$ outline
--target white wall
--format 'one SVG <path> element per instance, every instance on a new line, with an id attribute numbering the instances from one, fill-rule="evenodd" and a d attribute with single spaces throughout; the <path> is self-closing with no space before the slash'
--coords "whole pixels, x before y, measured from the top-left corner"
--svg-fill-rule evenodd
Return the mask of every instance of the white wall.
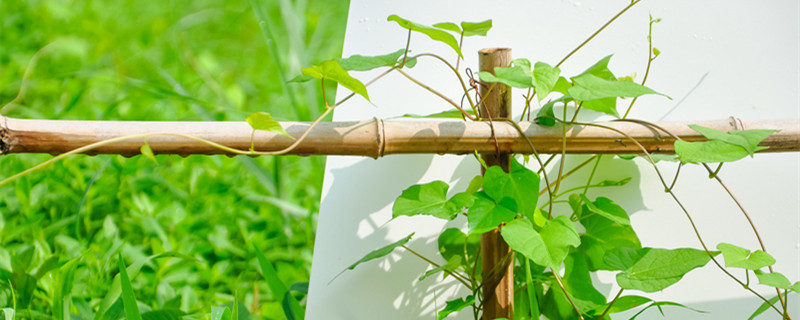
<path id="1" fill-rule="evenodd" d="M 799 18 L 797 1 L 679 1 L 651 0 L 635 6 L 562 67 L 563 75 L 575 75 L 607 54 L 615 54 L 610 67 L 618 76 L 635 73 L 641 79 L 646 65 L 648 12 L 664 20 L 654 28 L 654 44 L 663 54 L 653 63 L 648 86 L 673 97 L 673 101 L 654 96 L 640 99 L 630 117 L 653 121 L 723 119 L 733 115 L 745 120 L 800 118 L 800 100 L 798 96 Z M 312 270 L 308 306 L 308 319 L 399 319 L 432 318 L 445 301 L 468 294 L 457 283 L 430 278 L 416 281 L 428 266 L 423 261 L 402 250 L 383 259 L 364 264 L 330 282 L 335 275 L 368 252 L 416 231 L 409 246 L 430 257 L 436 257 L 436 236 L 446 225 L 441 221 L 425 217 L 390 220 L 392 201 L 409 185 L 441 179 L 455 185 L 451 190 L 461 191 L 479 169 L 473 157 L 421 155 L 406 155 L 381 158 L 328 157 Z M 630 1 L 497 1 L 487 7 L 476 1 L 396 1 L 352 0 L 343 56 L 381 54 L 404 48 L 406 32 L 385 18 L 392 13 L 422 23 L 494 20 L 494 27 L 486 38 L 467 38 L 463 51 L 466 59 L 461 65 L 477 69 L 477 50 L 487 47 L 510 47 L 515 57 L 554 64 Z M 751 213 L 764 238 L 768 251 L 779 259 L 774 268 L 794 281 L 800 280 L 800 160 L 797 154 L 763 154 L 724 167 L 721 176 Z M 683 215 L 658 182 L 650 165 L 605 158 L 600 175 L 593 179 L 632 177 L 634 181 L 610 195 L 632 215 L 633 225 L 645 246 L 672 248 L 700 246 Z M 742 215 L 715 182 L 707 179 L 705 171 L 685 166 L 675 191 L 689 208 L 707 242 L 713 245 L 723 241 L 754 249 L 758 246 Z M 667 319 L 745 319 L 760 303 L 711 265 L 687 274 L 685 281 L 649 297 L 683 303 L 712 313 L 699 314 L 666 308 Z M 387 118 L 408 113 L 427 114 L 449 109 L 449 105 L 395 73 L 368 88 L 375 107 L 358 97 L 335 111 L 334 121 Z M 458 83 L 441 65 L 431 60 L 423 60 L 410 72 L 422 81 L 437 88 L 455 100 L 460 99 Z M 416 34 L 410 47 L 416 52 L 432 51 L 454 59 L 450 49 Z M 617 292 L 612 274 L 600 273 L 596 286 L 605 293 Z M 795 305 L 793 316 L 800 319 L 800 295 L 795 294 L 789 303 Z M 514 111 L 522 111 L 521 92 L 514 92 Z M 643 318 L 662 318 L 653 309 Z M 471 319 L 471 312 L 462 312 L 457 319 Z M 374 73 L 362 73 L 359 78 L 367 81 Z M 671 177 L 675 165 L 663 165 Z M 759 292 L 772 296 L 775 292 L 762 287 Z M 451 226 L 464 226 L 465 220 L 459 218 Z M 568 181 L 580 181 L 585 172 Z"/>

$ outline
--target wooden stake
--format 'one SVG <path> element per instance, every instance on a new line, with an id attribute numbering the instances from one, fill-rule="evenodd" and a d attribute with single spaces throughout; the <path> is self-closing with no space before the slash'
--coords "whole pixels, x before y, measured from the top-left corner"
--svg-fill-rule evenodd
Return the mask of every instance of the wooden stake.
<path id="1" fill-rule="evenodd" d="M 514 259 L 509 247 L 500 234 L 500 227 L 481 235 L 482 278 L 483 282 L 483 320 L 490 320 L 501 318 L 514 319 L 514 278 L 513 273 Z M 509 87 L 503 84 L 497 83 L 492 87 L 485 85 L 481 85 L 480 95 L 486 97 L 480 108 L 480 115 L 485 120 L 492 119 L 492 126 L 500 121 L 507 119 L 511 113 L 511 91 Z M 494 74 L 494 67 L 509 67 L 511 62 L 511 50 L 506 48 L 480 49 L 479 56 L 480 71 L 487 71 Z M 496 148 L 495 152 L 480 153 L 487 166 L 498 165 L 509 173 L 510 153 L 500 151 L 499 141 L 492 139 Z"/>

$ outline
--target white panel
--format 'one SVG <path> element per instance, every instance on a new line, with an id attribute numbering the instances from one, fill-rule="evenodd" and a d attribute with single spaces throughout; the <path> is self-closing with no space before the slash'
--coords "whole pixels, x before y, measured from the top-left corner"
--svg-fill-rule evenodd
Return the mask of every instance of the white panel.
<path id="1" fill-rule="evenodd" d="M 712 120 L 734 116 L 747 120 L 800 118 L 798 91 L 798 2 L 794 0 L 762 2 L 752 1 L 653 1 L 635 6 L 563 66 L 563 75 L 575 75 L 607 54 L 614 54 L 610 67 L 618 76 L 635 73 L 640 80 L 646 64 L 648 12 L 664 21 L 654 26 L 654 44 L 662 53 L 653 65 L 647 85 L 672 97 L 673 101 L 650 95 L 639 100 L 630 117 L 648 120 Z M 417 280 L 428 265 L 405 250 L 347 271 L 331 282 L 335 276 L 366 253 L 415 232 L 409 247 L 431 257 L 436 257 L 436 236 L 446 225 L 432 218 L 402 218 L 390 222 L 392 202 L 407 186 L 441 179 L 455 185 L 450 192 L 464 190 L 470 178 L 479 172 L 474 157 L 409 155 L 380 158 L 328 157 L 313 263 L 307 313 L 309 319 L 395 319 L 432 318 L 445 301 L 468 294 L 455 281 Z M 405 31 L 385 18 L 392 13 L 419 23 L 495 20 L 488 37 L 467 38 L 463 51 L 466 60 L 460 64 L 477 70 L 477 49 L 488 47 L 512 47 L 514 56 L 554 64 L 630 1 L 493 1 L 394 1 L 352 0 L 343 56 L 384 54 L 405 47 Z M 800 158 L 795 154 L 768 154 L 724 166 L 721 176 L 754 218 L 769 251 L 779 259 L 775 269 L 796 282 L 800 277 Z M 645 246 L 672 248 L 700 246 L 685 216 L 663 189 L 650 165 L 605 157 L 595 181 L 633 176 L 633 182 L 609 195 L 632 215 L 633 225 Z M 684 167 L 675 192 L 689 209 L 706 242 L 712 247 L 722 241 L 756 249 L 756 240 L 738 209 L 722 189 L 699 168 Z M 712 313 L 701 314 L 665 307 L 667 318 L 717 319 L 744 318 L 761 303 L 710 265 L 687 275 L 684 282 L 650 296 L 655 299 L 677 301 Z M 361 120 L 373 117 L 388 118 L 408 113 L 427 114 L 451 109 L 449 105 L 394 72 L 368 89 L 374 106 L 358 96 L 335 112 L 334 120 Z M 453 74 L 432 59 L 424 59 L 410 73 L 458 102 L 460 89 Z M 414 52 L 436 52 L 451 60 L 456 55 L 447 47 L 415 33 L 411 47 Z M 599 273 L 596 287 L 611 296 L 616 292 L 613 274 Z M 521 92 L 514 91 L 514 111 L 521 112 Z M 566 182 L 586 180 L 588 169 L 578 173 Z M 675 165 L 662 165 L 666 176 L 673 177 Z M 641 318 L 662 318 L 654 309 Z M 471 312 L 461 312 L 455 319 L 472 319 Z M 800 299 L 796 294 L 790 300 L 796 312 Z M 378 73 L 361 73 L 358 78 L 367 80 Z M 760 288 L 758 292 L 771 297 L 775 291 Z M 460 218 L 448 225 L 463 226 L 466 222 Z M 590 197 L 599 196 L 601 191 L 592 191 Z M 628 103 L 621 102 L 621 113 Z M 339 98 L 347 92 L 341 88 Z"/>

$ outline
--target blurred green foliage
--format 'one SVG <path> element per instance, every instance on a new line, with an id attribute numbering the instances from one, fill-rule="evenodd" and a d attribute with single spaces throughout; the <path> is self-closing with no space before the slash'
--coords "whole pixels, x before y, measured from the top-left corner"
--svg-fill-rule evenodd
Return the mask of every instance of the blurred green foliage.
<path id="1" fill-rule="evenodd" d="M 324 162 L 324 157 L 290 157 L 157 156 L 158 164 L 143 157 L 75 156 L 0 188 L 0 307 L 16 307 L 18 318 L 50 318 L 65 300 L 72 316 L 94 318 L 118 271 L 117 254 L 121 252 L 126 265 L 144 261 L 141 272 L 129 275 L 141 310 L 178 309 L 192 317 L 205 317 L 213 307 L 239 300 L 254 317 L 282 318 L 284 314 L 258 271 L 253 246 L 260 248 L 286 284 L 308 282 Z M 348 0 L 159 1 L 1 0 L 0 13 L 0 114 L 11 117 L 50 119 L 243 121 L 251 112 L 268 111 L 278 120 L 311 120 L 321 113 L 321 93 L 316 83 L 286 85 L 284 80 L 300 73 L 301 67 L 340 56 L 348 7 Z M 8 155 L 0 157 L 0 178 L 4 178 L 48 159 L 50 155 Z M 146 258 L 167 252 L 177 252 L 192 259 L 174 257 Z"/>

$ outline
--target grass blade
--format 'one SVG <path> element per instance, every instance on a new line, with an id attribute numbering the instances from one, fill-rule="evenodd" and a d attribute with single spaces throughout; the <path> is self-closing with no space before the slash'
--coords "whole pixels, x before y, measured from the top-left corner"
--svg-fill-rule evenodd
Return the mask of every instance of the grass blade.
<path id="1" fill-rule="evenodd" d="M 128 320 L 142 320 L 128 275 L 125 264 L 120 253 L 118 257 L 119 272 L 120 276 L 120 281 L 122 292 L 122 296 L 125 312 Z"/>
<path id="2" fill-rule="evenodd" d="M 289 293 L 288 289 L 284 283 L 280 280 L 274 267 L 265 257 L 255 244 L 254 248 L 261 268 L 261 272 L 274 296 L 277 298 L 282 297 L 281 306 L 282 304 L 287 319 L 304 319 L 305 311 L 293 297 Z"/>

